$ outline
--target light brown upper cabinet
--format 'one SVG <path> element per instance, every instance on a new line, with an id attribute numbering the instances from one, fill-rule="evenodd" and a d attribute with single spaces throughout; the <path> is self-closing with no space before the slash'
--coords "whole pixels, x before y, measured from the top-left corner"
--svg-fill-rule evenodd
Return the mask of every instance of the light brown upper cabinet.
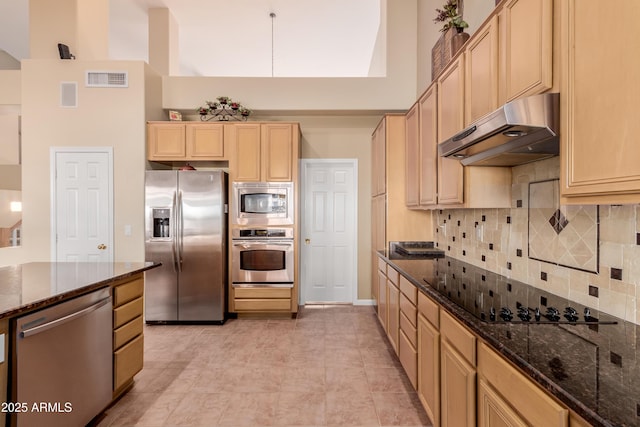
<path id="1" fill-rule="evenodd" d="M 375 195 L 372 207 L 375 213 L 372 236 L 380 240 L 374 240 L 377 249 L 388 249 L 388 241 L 423 240 L 432 239 L 431 230 L 423 225 L 429 220 L 428 213 L 408 209 L 406 205 L 406 190 L 407 178 L 404 173 L 406 161 L 406 115 L 393 113 L 384 116 L 372 134 L 372 186 L 379 187 L 374 193 L 384 189 L 383 193 Z M 380 159 L 384 159 L 384 163 L 380 164 Z M 381 242 L 383 247 L 378 246 Z"/>
<path id="2" fill-rule="evenodd" d="M 432 84 L 407 114 L 406 159 L 406 206 L 413 209 L 424 209 L 433 208 L 437 203 L 438 158 L 437 149 L 437 84 Z"/>
<path id="3" fill-rule="evenodd" d="M 500 50 L 500 91 L 499 104 L 521 97 L 541 93 L 549 90 L 552 86 L 553 32 L 553 0 L 509 0 L 503 5 L 499 14 Z"/>
<path id="4" fill-rule="evenodd" d="M 432 84 L 421 97 L 418 102 L 420 111 L 419 142 L 420 153 L 419 172 L 419 205 L 423 207 L 435 205 L 437 203 L 438 179 L 438 150 L 437 143 L 438 139 L 437 91 L 437 85 Z"/>
<path id="5" fill-rule="evenodd" d="M 286 124 L 262 124 L 262 167 L 263 171 L 262 175 L 265 181 L 293 181 L 298 158 L 298 125 Z"/>
<path id="6" fill-rule="evenodd" d="M 225 160 L 223 124 L 217 123 L 198 123 L 149 122 L 147 126 L 148 144 L 148 160 L 155 161 L 205 160 Z"/>
<path id="7" fill-rule="evenodd" d="M 623 41 L 611 31 L 597 31 L 596 28 L 612 28 L 620 22 L 621 17 L 640 17 L 640 3 L 636 0 L 618 0 L 612 8 L 610 3 L 596 0 L 563 0 L 561 4 L 562 9 L 559 27 L 562 54 L 561 65 L 561 175 L 563 203 L 594 204 L 609 204 L 640 203 L 640 145 L 637 140 L 640 133 L 640 122 L 635 118 L 640 91 L 637 79 L 640 74 L 640 57 L 629 50 L 630 45 Z M 640 26 L 630 25 L 625 28 L 623 39 L 636 42 L 640 39 Z"/>
<path id="8" fill-rule="evenodd" d="M 252 123 L 225 125 L 225 136 L 230 142 L 232 152 L 231 157 L 230 171 L 233 181 L 293 181 L 297 174 L 297 167 L 299 132 L 297 124 L 285 123 L 271 123 L 267 124 Z"/>
<path id="9" fill-rule="evenodd" d="M 425 92 L 407 115 L 407 155 L 406 162 L 407 200 L 411 200 L 412 204 L 406 206 L 412 209 L 433 209 L 442 205 L 473 208 L 492 207 L 511 207 L 511 169 L 499 167 L 463 167 L 458 160 L 442 158 L 438 156 L 438 127 L 439 113 L 437 103 L 438 86 L 434 83 Z M 417 109 L 418 119 L 417 125 L 413 113 Z M 417 127 L 418 137 L 413 136 Z M 411 157 L 418 157 L 418 163 Z M 414 154 L 417 148 L 418 154 Z"/>
<path id="10" fill-rule="evenodd" d="M 372 135 L 372 196 L 378 196 L 386 193 L 386 158 L 387 120 L 383 118 Z"/>
<path id="11" fill-rule="evenodd" d="M 438 142 L 441 142 L 454 135 L 464 128 L 464 55 L 461 55 L 449 65 L 437 80 L 437 122 Z M 463 167 L 458 160 L 438 157 L 438 204 L 460 204 L 464 203 L 463 184 Z"/>
<path id="12" fill-rule="evenodd" d="M 405 154 L 406 164 L 405 170 L 406 188 L 406 206 L 411 208 L 419 206 L 419 201 L 420 183 L 418 178 L 420 173 L 419 164 L 420 160 L 419 133 L 419 105 L 417 102 L 406 114 L 406 150 Z"/>
<path id="13" fill-rule="evenodd" d="M 494 15 L 486 24 L 477 31 L 467 45 L 465 52 L 465 94 L 464 98 L 465 110 L 465 126 L 498 108 L 498 85 L 499 81 L 498 74 L 498 16 Z"/>

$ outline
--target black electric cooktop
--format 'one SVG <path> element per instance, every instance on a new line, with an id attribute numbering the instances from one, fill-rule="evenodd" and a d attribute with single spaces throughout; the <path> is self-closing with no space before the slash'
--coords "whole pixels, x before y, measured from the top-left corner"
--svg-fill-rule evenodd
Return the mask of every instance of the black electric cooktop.
<path id="1" fill-rule="evenodd" d="M 499 323 L 559 324 L 585 324 L 594 326 L 617 323 L 617 319 L 606 314 L 568 300 L 523 283 L 451 258 L 436 259 L 432 276 L 422 278 L 427 284 L 442 295 L 484 322 Z"/>

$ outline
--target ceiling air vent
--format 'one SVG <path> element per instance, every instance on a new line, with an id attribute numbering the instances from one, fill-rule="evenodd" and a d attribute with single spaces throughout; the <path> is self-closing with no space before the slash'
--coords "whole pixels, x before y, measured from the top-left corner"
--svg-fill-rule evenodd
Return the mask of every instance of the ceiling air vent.
<path id="1" fill-rule="evenodd" d="M 86 87 L 115 87 L 124 88 L 128 87 L 128 72 L 86 71 Z"/>

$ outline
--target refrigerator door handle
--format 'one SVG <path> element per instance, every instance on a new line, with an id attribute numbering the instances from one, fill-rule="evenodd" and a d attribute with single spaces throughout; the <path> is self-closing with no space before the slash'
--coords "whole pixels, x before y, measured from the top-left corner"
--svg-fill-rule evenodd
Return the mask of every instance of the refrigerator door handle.
<path id="1" fill-rule="evenodd" d="M 183 242 L 184 244 L 183 237 L 183 209 L 182 192 L 180 189 L 178 192 L 178 203 L 177 201 L 178 209 L 178 213 L 177 224 L 178 232 L 176 233 L 178 250 L 178 258 L 177 262 L 178 266 L 178 271 L 181 272 L 182 270 L 182 264 Z"/>
<path id="2" fill-rule="evenodd" d="M 172 219 L 171 217 L 172 225 L 172 237 L 171 241 L 172 243 L 172 251 L 173 271 L 176 272 L 178 271 L 177 260 L 177 216 L 177 202 L 176 204 L 177 192 L 175 191 L 173 192 L 172 211 Z"/>

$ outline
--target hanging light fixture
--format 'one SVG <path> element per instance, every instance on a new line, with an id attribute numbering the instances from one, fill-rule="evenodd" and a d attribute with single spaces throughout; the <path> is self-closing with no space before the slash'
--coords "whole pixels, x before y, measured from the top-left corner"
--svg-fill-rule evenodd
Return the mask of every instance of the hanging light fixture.
<path id="1" fill-rule="evenodd" d="M 270 12 L 269 17 L 270 15 L 271 21 L 271 76 L 274 77 L 274 19 L 276 18 L 276 14 L 274 12 Z"/>

